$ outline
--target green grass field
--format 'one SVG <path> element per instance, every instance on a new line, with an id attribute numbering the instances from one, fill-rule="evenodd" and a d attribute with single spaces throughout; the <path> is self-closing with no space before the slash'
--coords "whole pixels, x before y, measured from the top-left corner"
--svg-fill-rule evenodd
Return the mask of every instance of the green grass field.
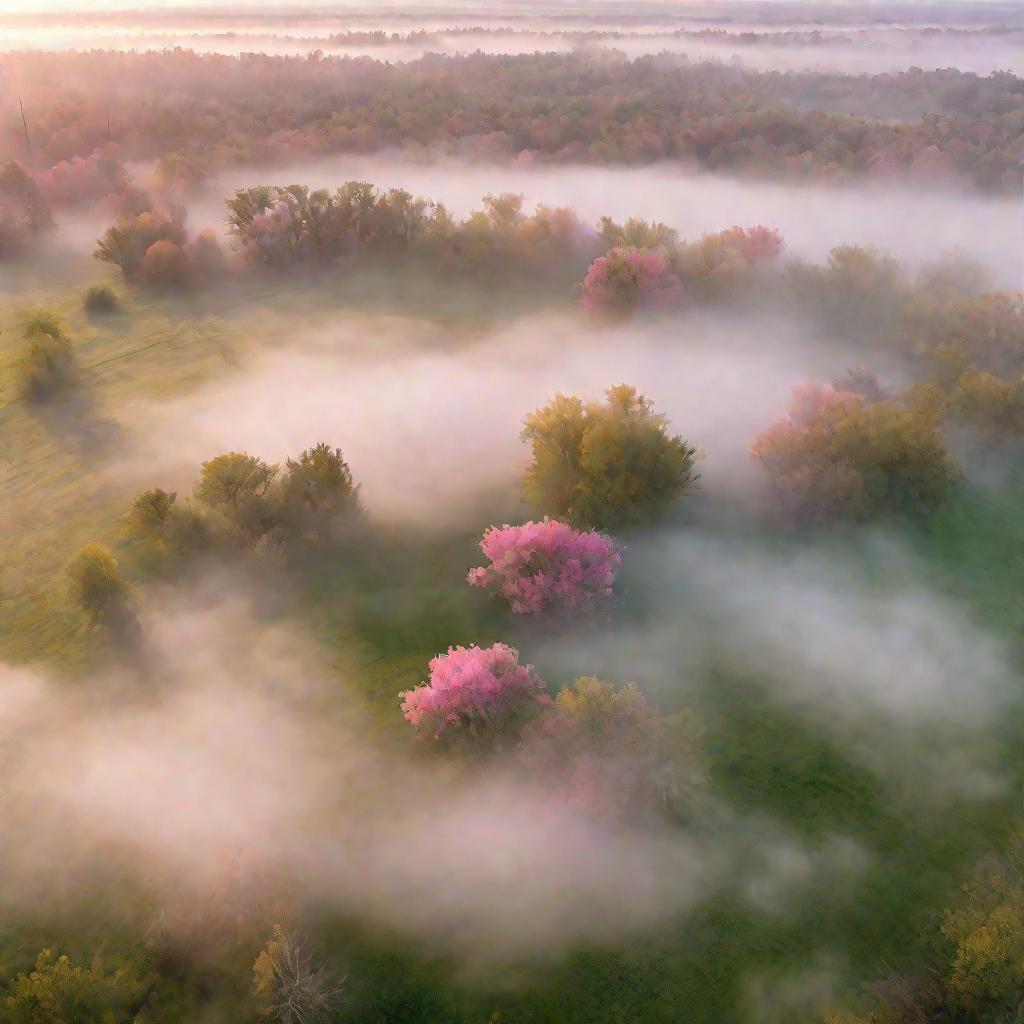
<path id="1" fill-rule="evenodd" d="M 340 951 L 350 975 L 348 1021 L 608 1024 L 673 1021 L 714 1024 L 745 1019 L 797 1021 L 772 1003 L 773 979 L 810 969 L 825 952 L 833 959 L 839 994 L 852 993 L 887 970 L 916 969 L 930 947 L 939 913 L 954 900 L 977 859 L 999 845 L 1021 814 L 1019 781 L 985 799 L 935 803 L 905 791 L 898 778 L 878 776 L 774 693 L 772 680 L 738 672 L 724 645 L 719 662 L 686 697 L 702 717 L 711 791 L 737 813 L 766 816 L 828 857 L 828 836 L 848 836 L 865 854 L 866 866 L 848 886 L 814 883 L 778 912 L 754 908 L 736 891 L 721 892 L 667 930 L 634 938 L 622 949 L 581 948 L 557 962 L 475 979 L 463 978 L 451 960 L 354 922 L 331 919 L 320 929 L 323 944 Z M 146 585 L 122 534 L 121 521 L 139 487 L 108 472 L 133 403 L 184 395 L 198 384 L 235 374 L 255 352 L 291 343 L 295 326 L 388 313 L 425 318 L 441 329 L 448 345 L 469 345 L 488 326 L 528 307 L 525 296 L 512 294 L 494 306 L 460 288 L 411 278 L 396 285 L 378 277 L 365 280 L 235 284 L 186 299 L 146 295 L 98 275 L 0 299 L 0 659 L 82 675 L 103 656 L 103 639 L 66 600 L 63 565 L 82 544 L 99 539 L 116 551 L 145 601 Z M 511 639 L 526 652 L 547 640 L 517 625 L 463 582 L 482 527 L 511 514 L 504 499 L 496 499 L 486 523 L 443 531 L 374 529 L 360 549 L 292 568 L 293 585 L 277 614 L 312 631 L 329 663 L 345 667 L 383 733 L 402 737 L 397 694 L 424 678 L 427 659 L 452 644 Z M 898 540 L 931 566 L 931 586 L 958 602 L 1017 653 L 1024 620 L 1024 527 L 1017 493 L 981 494 L 967 490 L 923 528 L 905 528 Z M 77 392 L 64 407 L 33 408 L 16 393 L 25 311 L 41 306 L 63 316 L 80 366 Z M 1013 781 L 1021 775 L 1020 715 L 1013 711 L 984 737 L 993 758 Z M 81 309 L 82 292 L 97 280 L 111 283 L 122 298 L 121 312 L 91 320 Z M 794 541 L 734 525 L 714 528 L 725 543 L 735 538 L 777 552 Z M 40 946 L 36 935 L 5 943 L 4 968 L 23 969 Z M 640 598 L 622 608 L 622 628 L 640 627 L 652 610 Z M 943 738 L 909 731 L 902 739 L 924 749 Z M 663 665 L 658 697 L 672 693 L 674 665 Z M 643 593 L 645 579 L 628 578 L 630 589 Z M 587 670 L 599 676 L 609 670 L 599 659 Z M 857 537 L 843 542 L 856 554 Z"/>

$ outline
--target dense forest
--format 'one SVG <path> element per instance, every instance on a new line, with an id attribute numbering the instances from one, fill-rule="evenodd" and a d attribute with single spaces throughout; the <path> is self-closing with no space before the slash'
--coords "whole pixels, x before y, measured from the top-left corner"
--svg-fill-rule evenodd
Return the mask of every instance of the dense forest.
<path id="1" fill-rule="evenodd" d="M 112 11 L 0 9 L 0 1024 L 626 1024 L 1020 1024 L 1024 1019 L 1024 524 L 1024 248 L 1017 227 L 1024 155 L 1024 20 L 1015 5 L 590 3 L 444 8 Z M 995 47 L 1008 66 L 981 73 L 972 62 Z"/>

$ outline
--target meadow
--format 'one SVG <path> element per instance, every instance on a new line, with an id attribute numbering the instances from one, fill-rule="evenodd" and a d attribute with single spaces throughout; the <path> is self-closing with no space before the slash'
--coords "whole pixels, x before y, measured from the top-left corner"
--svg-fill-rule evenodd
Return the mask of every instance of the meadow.
<path id="1" fill-rule="evenodd" d="M 1024 320 L 1010 194 L 1021 82 L 1012 72 L 961 71 L 976 87 L 916 121 L 923 93 L 887 66 L 908 42 L 977 54 L 985 31 L 1011 49 L 1020 18 L 997 4 L 892 14 L 899 27 L 871 24 L 872 12 L 816 7 L 825 35 L 793 7 L 709 22 L 706 10 L 616 4 L 613 13 L 538 11 L 503 29 L 482 12 L 320 21 L 321 15 L 110 14 L 109 30 L 211 42 L 201 76 L 159 100 L 126 78 L 112 107 L 136 118 L 129 141 L 93 150 L 99 68 L 200 61 L 183 50 L 47 52 L 37 42 L 0 56 L 39 112 L 32 165 L 7 125 L 0 201 L 0 1023 L 312 1022 L 1014 1024 L 1024 1012 L 1024 864 L 1022 860 Z M 680 102 L 679 82 L 712 81 L 711 106 L 744 108 L 752 74 L 703 63 L 708 48 L 842 48 L 861 76 L 844 67 L 772 84 L 783 121 L 812 110 L 810 147 L 702 167 L 593 147 L 560 155 L 547 133 L 560 116 L 612 147 L 669 135 L 639 100 L 600 126 L 575 91 L 580 77 L 653 91 L 663 114 Z M 898 176 L 878 183 L 878 163 L 823 143 L 814 89 L 904 106 L 885 131 L 935 134 L 959 170 L 906 156 Z M 512 84 L 538 69 L 562 82 L 525 160 L 487 144 L 482 161 L 433 138 L 459 89 L 475 96 L 475 118 L 522 119 Z M 402 109 L 366 108 L 365 125 L 416 145 L 326 152 L 309 142 L 319 75 L 330 97 L 377 87 Z M 699 43 L 688 68 L 583 50 L 533 52 L 533 38 L 577 33 L 622 45 L 624 37 Z M 267 160 L 259 133 L 234 120 L 230 144 L 203 149 L 219 119 L 272 102 L 296 99 L 290 151 Z M 309 40 L 417 49 L 394 62 L 295 64 Z M 446 42 L 504 32 L 532 40 L 492 56 Z M 433 107 L 404 89 L 432 71 L 438 38 L 447 46 Z M 86 31 L 77 14 L 11 19 L 25 31 Z M 238 57 L 219 35 L 244 30 L 266 50 L 261 59 Z M 77 62 L 91 70 L 75 87 L 34 75 Z M 489 99 L 479 84 L 488 68 L 502 80 Z"/>

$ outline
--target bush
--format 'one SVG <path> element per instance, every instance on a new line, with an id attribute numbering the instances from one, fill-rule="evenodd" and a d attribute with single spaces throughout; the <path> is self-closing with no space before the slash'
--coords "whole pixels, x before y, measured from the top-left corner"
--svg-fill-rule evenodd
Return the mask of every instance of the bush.
<path id="1" fill-rule="evenodd" d="M 94 285 L 87 290 L 83 303 L 85 309 L 88 313 L 97 314 L 105 314 L 115 312 L 118 308 L 118 300 L 116 294 L 109 286 L 101 285 Z"/>
<path id="2" fill-rule="evenodd" d="M 860 396 L 825 386 L 795 387 L 790 414 L 757 438 L 751 452 L 767 473 L 774 498 L 781 510 L 796 521 L 807 524 L 865 520 L 896 515 L 925 515 L 936 509 L 960 477 L 941 438 L 938 414 L 926 403 L 902 404 L 889 401 L 870 403 Z"/>
<path id="3" fill-rule="evenodd" d="M 159 240 L 147 248 L 141 261 L 140 272 L 142 279 L 151 286 L 173 288 L 180 288 L 188 283 L 190 272 L 188 257 L 180 246 L 169 240 Z"/>
<path id="4" fill-rule="evenodd" d="M 334 1014 L 341 996 L 344 981 L 331 978 L 323 966 L 316 967 L 301 935 L 283 930 L 280 925 L 275 925 L 270 939 L 253 964 L 254 991 L 265 1015 L 278 1024 L 316 1024 L 335 1019 Z"/>
<path id="5" fill-rule="evenodd" d="M 694 471 L 696 451 L 677 436 L 670 435 L 665 416 L 653 412 L 653 403 L 630 386 L 622 385 L 607 390 L 607 403 L 584 403 L 578 398 L 558 395 L 551 403 L 528 416 L 522 438 L 531 444 L 533 457 L 524 479 L 525 497 L 546 515 L 563 518 L 580 528 L 612 529 L 648 521 L 697 484 L 699 477 Z"/>
<path id="6" fill-rule="evenodd" d="M 152 979 L 142 975 L 135 965 L 122 966 L 114 970 L 106 970 L 100 955 L 96 955 L 88 967 L 75 966 L 66 955 L 55 958 L 50 950 L 44 948 L 37 957 L 34 968 L 29 974 L 20 974 L 8 985 L 8 994 L 2 1005 L 2 1019 L 11 1024 L 124 1024 L 137 1019 L 136 1014 L 152 984 Z"/>
<path id="7" fill-rule="evenodd" d="M 479 545 L 491 564 L 470 570 L 467 579 L 472 586 L 492 589 L 505 599 L 514 613 L 541 616 L 553 616 L 582 611 L 611 595 L 615 574 L 622 560 L 618 547 L 610 537 L 596 532 L 580 532 L 561 522 L 546 519 L 542 522 L 529 522 L 519 526 L 490 527 Z"/>
<path id="8" fill-rule="evenodd" d="M 561 691 L 553 704 L 525 728 L 518 751 L 519 757 L 567 800 L 592 812 L 621 816 L 647 813 L 658 808 L 680 811 L 703 782 L 699 753 L 699 725 L 687 712 L 663 719 L 649 704 L 635 682 L 620 688 L 598 678 L 585 676 Z"/>
<path id="9" fill-rule="evenodd" d="M 128 585 L 120 573 L 118 563 L 108 548 L 101 544 L 93 542 L 83 547 L 67 566 L 66 573 L 70 582 L 70 595 L 73 602 L 89 616 L 91 626 L 117 616 L 127 610 L 130 591 Z"/>
<path id="10" fill-rule="evenodd" d="M 530 713 L 549 701 L 543 683 L 532 667 L 519 665 L 517 650 L 499 642 L 486 650 L 476 646 L 450 648 L 448 652 L 431 660 L 429 682 L 401 694 L 403 715 L 418 732 L 435 740 L 454 741 L 468 736 L 477 747 L 492 745 L 502 736 L 516 733 Z"/>
<path id="11" fill-rule="evenodd" d="M 75 362 L 72 347 L 64 332 L 60 317 L 51 311 L 41 310 L 32 314 L 26 323 L 24 333 L 29 342 L 29 349 L 23 361 L 22 374 L 22 390 L 26 397 L 35 400 L 40 400 L 50 397 L 73 382 L 75 375 Z"/>

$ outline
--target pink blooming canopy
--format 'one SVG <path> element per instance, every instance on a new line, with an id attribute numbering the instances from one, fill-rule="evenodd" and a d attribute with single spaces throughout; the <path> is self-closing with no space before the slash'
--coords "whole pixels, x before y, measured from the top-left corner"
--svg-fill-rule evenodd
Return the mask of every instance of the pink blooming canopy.
<path id="1" fill-rule="evenodd" d="M 554 616 L 583 610 L 603 598 L 610 596 L 616 572 L 621 563 L 620 549 L 612 538 L 595 531 L 579 531 L 560 521 L 547 519 L 516 526 L 490 527 L 479 546 L 490 561 L 488 566 L 471 569 L 466 579 L 473 586 L 493 589 L 505 599 L 514 613 L 541 616 Z"/>
<path id="2" fill-rule="evenodd" d="M 429 682 L 401 694 L 403 715 L 420 733 L 437 739 L 463 729 L 477 742 L 502 731 L 516 718 L 534 705 L 550 703 L 543 682 L 530 665 L 519 665 L 518 650 L 499 642 L 486 650 L 477 646 L 450 648 L 448 652 L 431 659 Z"/>

